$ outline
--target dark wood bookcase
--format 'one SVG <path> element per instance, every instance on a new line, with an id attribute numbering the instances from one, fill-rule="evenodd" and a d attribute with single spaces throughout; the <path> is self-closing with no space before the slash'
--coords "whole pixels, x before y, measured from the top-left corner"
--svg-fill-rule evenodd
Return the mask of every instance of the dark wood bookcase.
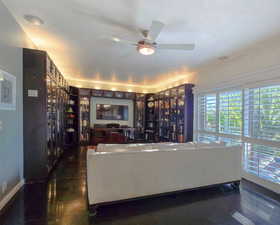
<path id="1" fill-rule="evenodd" d="M 85 89 L 79 89 L 79 108 L 80 113 L 79 128 L 80 144 L 84 144 L 88 143 L 90 127 L 90 98 L 95 97 L 127 99 L 132 99 L 134 102 L 134 112 L 135 142 L 188 142 L 193 140 L 193 94 L 192 92 L 193 84 L 185 84 L 170 89 L 164 90 L 158 93 L 153 94 L 153 93 L 146 94 L 140 93 L 113 91 L 109 90 Z"/>
<path id="2" fill-rule="evenodd" d="M 143 141 L 144 141 L 145 129 L 145 94 L 137 93 L 135 98 L 134 117 L 134 126 L 136 130 L 135 135 L 136 140 Z"/>
<path id="3" fill-rule="evenodd" d="M 66 135 L 65 142 L 65 146 L 67 149 L 71 149 L 77 147 L 79 144 L 79 116 L 80 118 L 79 111 L 79 88 L 71 86 L 69 88 L 69 99 L 67 103 L 66 112 L 66 129 L 65 131 Z"/>
<path id="4" fill-rule="evenodd" d="M 44 51 L 28 49 L 23 49 L 23 123 L 24 145 L 24 175 L 26 182 L 32 182 L 46 179 L 51 170 L 53 169 L 63 152 L 64 146 L 66 121 L 65 114 L 67 104 L 69 97 L 69 88 L 67 83 L 60 72 L 46 52 Z"/>
<path id="5" fill-rule="evenodd" d="M 155 94 L 146 94 L 145 97 L 145 141 L 148 142 L 152 142 L 156 141 L 155 132 L 156 134 L 156 120 L 155 101 Z"/>
<path id="6" fill-rule="evenodd" d="M 185 84 L 180 86 L 172 88 L 163 92 L 159 93 L 160 105 L 159 109 L 160 113 L 159 118 L 159 137 L 160 141 L 183 142 L 188 142 L 193 140 L 193 94 L 192 89 L 194 85 L 192 84 Z"/>
<path id="7" fill-rule="evenodd" d="M 90 142 L 90 112 L 91 93 L 91 89 L 80 88 L 79 91 L 79 116 L 80 120 L 79 125 L 79 141 L 81 145 L 88 145 Z"/>
<path id="8" fill-rule="evenodd" d="M 147 94 L 145 102 L 145 116 L 144 120 L 145 128 L 145 141 L 166 142 L 188 142 L 193 140 L 193 94 L 192 89 L 194 85 L 192 84 L 185 84 L 180 86 L 165 90 L 155 94 Z"/>

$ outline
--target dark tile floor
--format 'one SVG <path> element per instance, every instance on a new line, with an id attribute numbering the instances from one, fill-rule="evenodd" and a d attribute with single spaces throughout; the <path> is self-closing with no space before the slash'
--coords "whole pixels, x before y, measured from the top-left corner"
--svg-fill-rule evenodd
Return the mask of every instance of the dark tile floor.
<path id="1" fill-rule="evenodd" d="M 266 197 L 269 193 L 264 196 L 262 188 L 257 187 L 243 180 L 240 192 L 234 190 L 228 185 L 224 185 L 219 187 L 193 191 L 162 197 L 152 198 L 99 208 L 98 215 L 94 217 L 89 217 L 87 209 L 86 192 L 86 149 L 74 150 L 64 156 L 57 168 L 53 173 L 48 184 L 38 184 L 26 185 L 0 216 L 0 225 L 92 225 L 96 224 L 105 225 L 172 225 L 180 224 L 185 225 L 208 225 L 212 224 L 223 225 L 238 225 L 242 224 L 251 225 L 263 225 L 267 224 L 280 225 L 280 207 L 279 203 Z M 275 195 L 276 198 L 280 196 Z"/>

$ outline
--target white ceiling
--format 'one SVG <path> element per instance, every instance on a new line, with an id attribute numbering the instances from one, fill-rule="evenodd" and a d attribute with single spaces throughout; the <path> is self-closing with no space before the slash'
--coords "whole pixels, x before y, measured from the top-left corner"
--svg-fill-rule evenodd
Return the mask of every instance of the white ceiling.
<path id="1" fill-rule="evenodd" d="M 159 76 L 188 69 L 192 70 L 222 56 L 231 54 L 251 44 L 277 34 L 280 32 L 280 0 L 159 0 L 49 0 L 45 1 L 31 0 L 2 0 L 38 47 L 47 50 L 62 72 L 68 77 L 91 79 L 126 81 L 132 81 L 140 83 L 145 79 L 150 80 Z M 114 36 L 135 41 L 140 40 L 137 30 L 149 28 L 153 20 L 159 20 L 167 25 L 156 42 L 163 43 L 196 43 L 195 51 L 158 50 L 153 56 L 142 56 L 134 48 L 114 43 L 108 40 L 109 36 Z M 40 27 L 29 24 L 22 18 L 26 14 L 36 15 L 45 21 Z"/>

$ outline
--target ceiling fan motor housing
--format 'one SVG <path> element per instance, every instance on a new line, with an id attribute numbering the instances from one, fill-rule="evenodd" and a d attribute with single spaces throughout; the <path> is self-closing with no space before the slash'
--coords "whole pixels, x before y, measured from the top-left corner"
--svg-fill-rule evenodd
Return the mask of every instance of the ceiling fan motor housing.
<path id="1" fill-rule="evenodd" d="M 157 43 L 152 43 L 145 40 L 142 40 L 138 42 L 138 46 L 144 46 L 151 47 L 155 48 L 155 44 Z"/>

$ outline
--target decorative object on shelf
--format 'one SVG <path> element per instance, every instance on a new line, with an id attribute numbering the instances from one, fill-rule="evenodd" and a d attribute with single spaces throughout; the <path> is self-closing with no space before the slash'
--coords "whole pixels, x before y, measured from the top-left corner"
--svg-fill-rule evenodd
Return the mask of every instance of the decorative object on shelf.
<path id="1" fill-rule="evenodd" d="M 75 129 L 71 128 L 68 128 L 67 131 L 68 132 L 70 133 L 75 132 Z"/>
<path id="2" fill-rule="evenodd" d="M 71 119 L 75 118 L 76 117 L 75 114 L 68 114 L 67 117 Z"/>
<path id="3" fill-rule="evenodd" d="M 66 112 L 69 113 L 73 113 L 74 112 L 71 106 L 69 106 Z"/>
<path id="4" fill-rule="evenodd" d="M 180 106 L 184 106 L 184 104 L 185 104 L 183 99 L 180 99 L 178 102 L 179 107 Z"/>
<path id="5" fill-rule="evenodd" d="M 89 96 L 98 97 L 113 98 L 130 99 L 135 100 L 135 93 L 133 92 L 129 92 L 113 91 L 109 90 L 95 89 L 90 89 L 90 91 L 91 93 L 88 92 L 88 94 L 84 93 L 85 92 L 81 93 L 80 92 L 80 96 Z M 80 90 L 85 90 L 84 88 L 80 88 Z"/>
<path id="6" fill-rule="evenodd" d="M 135 93 L 129 92 L 125 92 L 124 96 L 125 96 L 126 99 L 134 99 L 135 97 Z"/>
<path id="7" fill-rule="evenodd" d="M 148 105 L 149 108 L 153 108 L 154 106 L 154 102 L 149 102 Z"/>
<path id="8" fill-rule="evenodd" d="M 96 89 L 92 90 L 92 96 L 97 97 L 102 97 L 103 95 L 103 90 L 99 90 Z"/>
<path id="9" fill-rule="evenodd" d="M 115 92 L 115 97 L 118 98 L 123 98 L 124 96 L 123 92 Z"/>
<path id="10" fill-rule="evenodd" d="M 113 96 L 113 92 L 111 91 L 104 91 L 104 97 L 108 97 L 112 98 Z"/>
<path id="11" fill-rule="evenodd" d="M 82 125 L 83 127 L 87 127 L 88 125 L 88 121 L 84 119 L 83 121 L 82 119 Z"/>

